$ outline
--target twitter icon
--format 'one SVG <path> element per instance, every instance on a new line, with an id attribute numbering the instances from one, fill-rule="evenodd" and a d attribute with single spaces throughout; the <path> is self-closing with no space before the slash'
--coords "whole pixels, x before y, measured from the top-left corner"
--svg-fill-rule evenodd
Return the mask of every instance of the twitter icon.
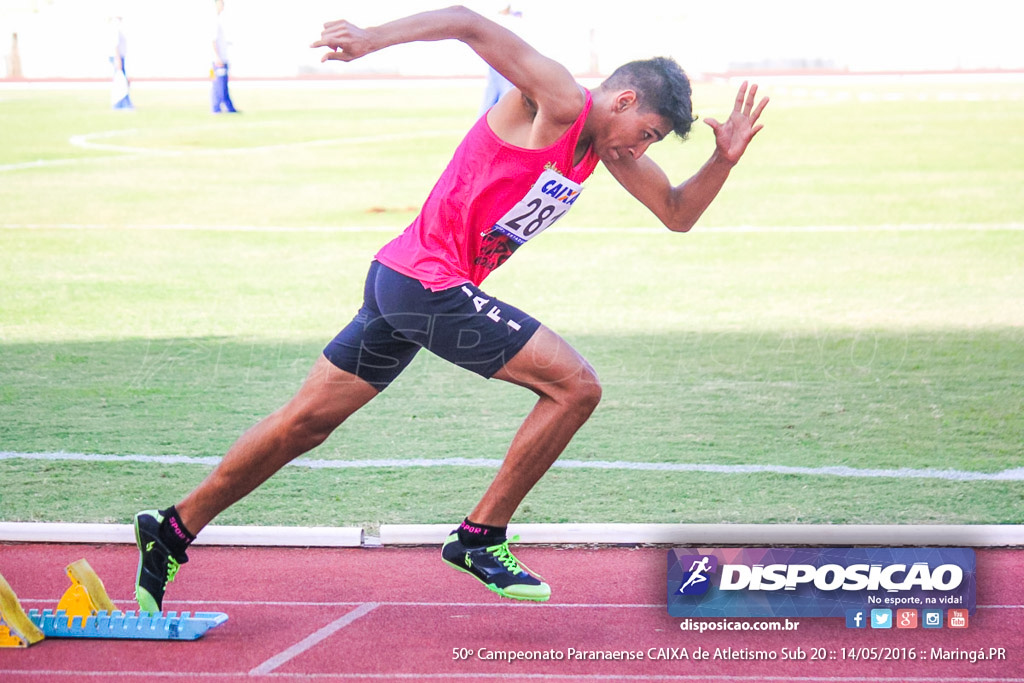
<path id="1" fill-rule="evenodd" d="M 888 609 L 873 609 L 870 614 L 871 618 L 871 627 L 875 629 L 892 629 L 892 610 Z"/>

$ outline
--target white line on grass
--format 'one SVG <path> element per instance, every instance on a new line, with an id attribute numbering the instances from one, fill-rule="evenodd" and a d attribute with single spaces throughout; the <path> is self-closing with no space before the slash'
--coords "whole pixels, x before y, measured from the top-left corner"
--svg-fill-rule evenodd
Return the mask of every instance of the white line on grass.
<path id="1" fill-rule="evenodd" d="M 118 145 L 96 141 L 137 133 L 138 129 L 122 129 L 70 136 L 69 143 L 73 146 L 85 149 L 120 152 L 136 155 L 173 156 L 236 153 L 245 153 L 337 145 L 382 143 L 424 138 L 462 135 L 462 131 L 450 130 L 413 131 L 401 133 L 388 133 L 356 137 L 321 138 L 303 141 L 265 145 L 187 149 L 164 149 L 157 147 L 149 147 Z"/>
<path id="2" fill-rule="evenodd" d="M 36 160 L 0 165 L 0 173 L 44 167 L 104 161 L 114 158 L 137 157 L 174 157 L 269 152 L 310 147 L 385 143 L 406 140 L 461 135 L 465 131 L 443 130 L 417 131 L 356 137 L 325 138 L 281 144 L 217 148 L 171 149 L 113 144 L 99 141 L 139 132 L 135 129 L 123 129 L 74 135 L 69 138 L 69 144 L 80 149 L 114 153 L 118 156 L 95 156 Z"/>
<path id="3" fill-rule="evenodd" d="M 1024 467 L 993 472 L 900 468 L 893 469 L 855 468 L 844 466 L 810 467 L 775 465 L 723 465 L 698 463 L 580 460 L 563 459 L 555 462 L 554 468 L 670 472 L 697 472 L 719 474 L 780 474 L 804 476 L 829 476 L 855 478 L 884 478 L 929 479 L 964 482 L 969 481 L 1024 481 Z M 287 466 L 315 469 L 372 469 L 395 468 L 497 468 L 502 463 L 500 459 L 477 458 L 422 458 L 343 460 L 331 460 L 299 458 Z M 0 453 L 0 460 L 24 459 L 31 460 L 84 462 L 134 462 L 158 464 L 188 464 L 214 466 L 221 458 L 211 456 L 145 455 L 135 454 L 123 455 L 70 453 L 63 452 L 41 453 L 4 452 Z"/>

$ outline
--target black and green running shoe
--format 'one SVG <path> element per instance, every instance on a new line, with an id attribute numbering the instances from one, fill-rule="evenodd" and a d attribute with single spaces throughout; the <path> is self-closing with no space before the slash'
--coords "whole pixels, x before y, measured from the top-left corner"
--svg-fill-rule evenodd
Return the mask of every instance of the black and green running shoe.
<path id="1" fill-rule="evenodd" d="M 146 510 L 136 514 L 134 521 L 135 536 L 140 555 L 138 567 L 135 594 L 141 612 L 161 613 L 163 597 L 167 586 L 173 580 L 181 565 L 189 560 L 184 552 L 174 555 L 160 539 L 159 532 L 163 517 L 158 510 Z"/>
<path id="2" fill-rule="evenodd" d="M 442 559 L 448 564 L 456 569 L 470 574 L 476 578 L 490 590 L 506 598 L 543 602 L 550 598 L 550 586 L 528 572 L 510 552 L 507 539 L 498 545 L 476 548 L 469 548 L 460 543 L 457 532 L 452 532 L 442 547 Z"/>

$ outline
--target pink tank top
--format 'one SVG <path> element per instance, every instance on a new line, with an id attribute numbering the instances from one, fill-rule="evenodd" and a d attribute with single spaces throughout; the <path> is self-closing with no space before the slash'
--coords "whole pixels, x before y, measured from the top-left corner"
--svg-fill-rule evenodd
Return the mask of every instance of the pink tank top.
<path id="1" fill-rule="evenodd" d="M 579 164 L 574 164 L 575 149 L 593 101 L 588 91 L 583 110 L 568 131 L 552 146 L 537 150 L 524 149 L 502 141 L 490 128 L 484 115 L 469 131 L 427 199 L 420 213 L 409 227 L 376 254 L 376 260 L 401 273 L 418 280 L 431 290 L 438 291 L 471 282 L 477 286 L 519 247 L 542 232 L 567 212 L 582 191 L 580 184 L 591 175 L 599 159 L 592 148 L 588 149 Z"/>

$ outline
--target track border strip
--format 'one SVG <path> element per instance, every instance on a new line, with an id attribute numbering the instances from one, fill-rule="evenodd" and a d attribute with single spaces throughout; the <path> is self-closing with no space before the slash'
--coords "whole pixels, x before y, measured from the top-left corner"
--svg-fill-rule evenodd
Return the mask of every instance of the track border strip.
<path id="1" fill-rule="evenodd" d="M 629 524 L 607 523 L 553 524 L 514 524 L 509 525 L 509 534 L 518 536 L 521 544 L 577 545 L 756 546 L 782 546 L 795 545 L 912 547 L 933 546 L 985 548 L 992 547 L 1024 547 L 1024 525 L 864 525 L 800 524 Z M 451 531 L 451 524 L 383 524 L 378 537 L 368 536 L 360 527 L 282 527 L 208 526 L 196 541 L 196 545 L 287 547 L 362 547 L 439 545 Z M 0 542 L 136 544 L 131 524 L 103 524 L 0 522 Z"/>

